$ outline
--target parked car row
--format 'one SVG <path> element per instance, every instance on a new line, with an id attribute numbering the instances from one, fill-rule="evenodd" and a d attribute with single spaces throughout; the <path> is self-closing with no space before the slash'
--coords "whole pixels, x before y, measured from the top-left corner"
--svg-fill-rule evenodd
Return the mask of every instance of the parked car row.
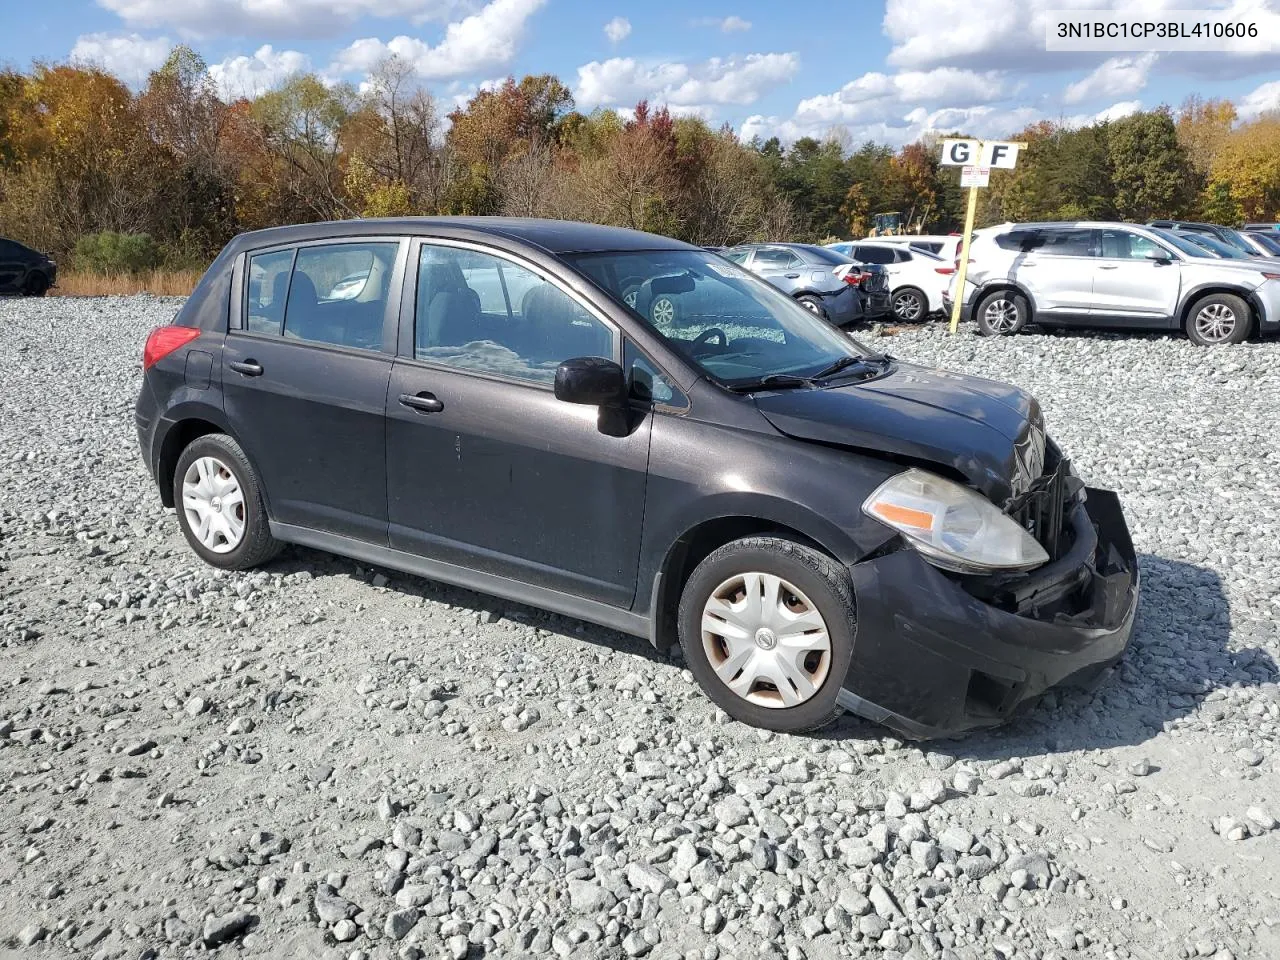
<path id="1" fill-rule="evenodd" d="M 19 294 L 29 296 L 42 296 L 57 283 L 57 264 L 49 257 L 13 240 L 0 238 L 0 294 Z"/>
<path id="2" fill-rule="evenodd" d="M 1043 327 L 1078 326 L 1181 330 L 1194 342 L 1203 345 L 1239 343 L 1251 335 L 1280 332 L 1280 259 L 1242 253 L 1237 257 L 1212 249 L 1221 242 L 1212 232 L 1184 229 L 1185 225 L 1159 226 L 1103 222 L 1051 222 L 1002 225 L 976 231 L 970 246 L 967 282 L 961 295 L 956 288 L 958 277 L 953 277 L 946 296 L 947 310 L 958 295 L 962 300 L 962 316 L 975 320 L 981 334 L 1010 336 L 1033 322 Z"/>
<path id="3" fill-rule="evenodd" d="M 1140 583 L 1134 550 L 1116 493 L 1086 487 L 1048 434 L 1036 399 L 1010 385 L 907 363 L 858 343 L 749 270 L 756 257 L 796 246 L 768 244 L 739 252 L 747 268 L 676 240 L 591 224 L 481 217 L 346 221 L 277 228 L 239 236 L 219 255 L 173 322 L 148 336 L 135 418 L 143 459 L 193 552 L 215 567 L 239 570 L 261 565 L 289 542 L 506 597 L 647 638 L 660 649 L 680 643 L 688 669 L 713 701 L 737 720 L 788 733 L 817 729 L 847 709 L 917 738 L 998 724 L 1048 687 L 1097 675 L 1120 658 L 1133 632 Z M 828 286 L 833 251 L 800 250 L 793 280 Z"/>

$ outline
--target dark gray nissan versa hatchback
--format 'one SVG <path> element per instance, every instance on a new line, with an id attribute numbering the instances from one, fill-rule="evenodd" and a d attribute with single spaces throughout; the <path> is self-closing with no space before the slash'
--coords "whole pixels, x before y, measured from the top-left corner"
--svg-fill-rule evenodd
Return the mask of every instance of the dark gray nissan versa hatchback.
<path id="1" fill-rule="evenodd" d="M 530 220 L 442 218 L 309 224 L 242 235 L 226 246 L 173 323 L 149 335 L 136 417 L 143 456 L 194 551 L 214 566 L 241 570 L 268 561 L 283 543 L 300 544 L 524 602 L 647 638 L 661 649 L 679 641 L 690 669 L 711 698 L 736 719 L 780 731 L 811 731 L 847 709 L 917 738 L 994 724 L 1050 685 L 1096 674 L 1120 657 L 1132 633 L 1139 589 L 1134 550 L 1115 494 L 1085 487 L 1046 432 L 1036 400 L 1009 385 L 917 366 L 868 350 L 769 285 L 716 255 L 664 237 L 594 225 Z M 653 297 L 694 293 L 668 325 L 648 319 Z"/>

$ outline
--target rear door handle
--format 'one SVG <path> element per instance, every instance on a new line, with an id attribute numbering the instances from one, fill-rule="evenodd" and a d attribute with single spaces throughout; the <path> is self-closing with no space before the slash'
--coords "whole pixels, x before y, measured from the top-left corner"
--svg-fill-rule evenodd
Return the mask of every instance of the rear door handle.
<path id="1" fill-rule="evenodd" d="M 789 273 L 784 276 L 789 279 L 798 279 L 801 275 L 798 273 Z"/>
<path id="2" fill-rule="evenodd" d="M 1118 268 L 1118 264 L 1109 264 L 1111 265 L 1104 264 L 1100 264 L 1097 268 L 1104 270 L 1114 270 Z"/>
<path id="3" fill-rule="evenodd" d="M 231 369 L 246 376 L 255 377 L 264 374 L 264 367 L 253 359 L 248 359 L 244 361 L 233 361 L 228 364 Z"/>
<path id="4" fill-rule="evenodd" d="M 444 408 L 443 402 L 429 392 L 420 392 L 416 395 L 403 394 L 398 398 L 401 404 L 423 413 L 430 413 L 441 412 Z"/>

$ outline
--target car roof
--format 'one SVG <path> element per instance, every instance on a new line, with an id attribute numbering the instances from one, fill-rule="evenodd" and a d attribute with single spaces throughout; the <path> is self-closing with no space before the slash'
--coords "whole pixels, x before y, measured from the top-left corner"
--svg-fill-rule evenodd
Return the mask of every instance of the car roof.
<path id="1" fill-rule="evenodd" d="M 356 219 L 274 227 L 242 234 L 236 238 L 241 247 L 247 248 L 268 246 L 321 239 L 336 239 L 377 235 L 398 235 L 457 237 L 461 235 L 487 235 L 534 245 L 554 254 L 615 251 L 669 249 L 699 249 L 678 240 L 630 229 L 582 222 L 527 218 L 493 217 L 458 217 L 448 216 Z"/>

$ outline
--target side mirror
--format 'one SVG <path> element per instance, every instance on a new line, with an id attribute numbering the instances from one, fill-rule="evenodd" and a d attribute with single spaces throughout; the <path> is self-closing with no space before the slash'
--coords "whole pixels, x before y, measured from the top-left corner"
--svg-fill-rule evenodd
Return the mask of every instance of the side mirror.
<path id="1" fill-rule="evenodd" d="M 1143 256 L 1148 260 L 1163 264 L 1167 264 L 1173 262 L 1170 256 L 1167 252 L 1159 250 L 1150 250 Z"/>
<path id="2" fill-rule="evenodd" d="M 557 367 L 554 383 L 554 392 L 557 399 L 565 402 L 585 405 L 606 406 L 624 404 L 627 396 L 626 378 L 622 367 L 611 360 L 599 357 L 580 357 L 564 361 Z"/>

